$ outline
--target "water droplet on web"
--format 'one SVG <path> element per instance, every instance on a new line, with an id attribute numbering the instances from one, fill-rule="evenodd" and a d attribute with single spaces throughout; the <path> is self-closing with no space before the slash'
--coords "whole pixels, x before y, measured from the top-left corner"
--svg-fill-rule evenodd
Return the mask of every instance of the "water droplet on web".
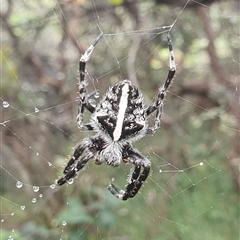
<path id="1" fill-rule="evenodd" d="M 203 166 L 203 162 L 199 162 L 201 163 L 198 165 Z"/>
<path id="2" fill-rule="evenodd" d="M 3 101 L 2 104 L 2 105 L 4 108 L 8 108 L 9 107 L 9 103 L 7 101 Z"/>
<path id="3" fill-rule="evenodd" d="M 100 95 L 99 91 L 96 91 L 96 93 L 94 95 L 95 98 L 99 98 L 100 96 Z"/>
<path id="4" fill-rule="evenodd" d="M 74 180 L 75 179 L 70 179 L 69 181 L 68 179 L 68 184 L 73 184 Z"/>
<path id="5" fill-rule="evenodd" d="M 113 176 L 111 180 L 113 182 L 115 179 Z"/>
<path id="6" fill-rule="evenodd" d="M 36 153 L 37 157 L 39 154 L 37 151 Z"/>
<path id="7" fill-rule="evenodd" d="M 57 186 L 54 184 L 53 184 L 49 186 L 51 187 L 49 188 L 53 189 Z"/>
<path id="8" fill-rule="evenodd" d="M 44 196 L 41 194 L 39 194 L 39 198 L 42 198 Z"/>
<path id="9" fill-rule="evenodd" d="M 13 240 L 14 238 L 10 235 L 8 238 L 8 240 Z"/>
<path id="10" fill-rule="evenodd" d="M 13 212 L 12 211 L 11 216 L 14 216 L 15 213 Z"/>
<path id="11" fill-rule="evenodd" d="M 31 202 L 34 203 L 36 203 L 37 199 L 35 198 L 33 198 Z"/>
<path id="12" fill-rule="evenodd" d="M 4 219 L 1 219 L 1 222 L 4 222 Z"/>
<path id="13" fill-rule="evenodd" d="M 33 186 L 33 190 L 34 192 L 38 192 L 39 191 L 39 187 L 37 186 Z"/>
<path id="14" fill-rule="evenodd" d="M 23 185 L 24 184 L 20 181 L 18 181 L 17 180 L 16 185 L 17 188 L 21 188 Z"/>
<path id="15" fill-rule="evenodd" d="M 20 206 L 21 210 L 25 210 L 25 206 L 21 206 L 21 208 Z"/>
<path id="16" fill-rule="evenodd" d="M 159 169 L 159 173 L 162 173 L 162 171 L 163 170 Z"/>
<path id="17" fill-rule="evenodd" d="M 48 165 L 51 166 L 52 166 L 52 163 L 48 161 Z"/>
<path id="18" fill-rule="evenodd" d="M 34 108 L 35 113 L 39 112 L 39 109 L 35 107 L 35 110 Z"/>
<path id="19" fill-rule="evenodd" d="M 59 225 L 59 221 L 56 219 L 52 219 L 51 222 L 51 226 L 56 227 Z"/>
<path id="20" fill-rule="evenodd" d="M 66 220 L 65 222 L 64 220 L 62 223 L 63 226 L 66 226 L 67 224 Z"/>

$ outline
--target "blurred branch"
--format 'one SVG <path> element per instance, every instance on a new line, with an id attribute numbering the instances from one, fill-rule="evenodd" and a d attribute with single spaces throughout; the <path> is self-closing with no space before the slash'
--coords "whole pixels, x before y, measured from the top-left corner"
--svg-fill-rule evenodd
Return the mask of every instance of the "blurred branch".
<path id="1" fill-rule="evenodd" d="M 224 71 L 222 70 L 224 69 L 221 65 L 218 57 L 216 52 L 216 48 L 214 42 L 214 35 L 210 22 L 211 22 L 209 18 L 209 9 L 202 6 L 199 6 L 198 11 L 199 17 L 201 20 L 203 24 L 203 29 L 206 34 L 207 37 L 209 42 L 207 47 L 207 51 L 209 55 L 210 59 L 211 65 L 212 70 L 215 75 L 218 82 L 228 90 L 231 89 L 231 92 L 234 92 L 234 89 L 238 87 L 237 84 L 235 87 L 233 84 L 226 75 Z M 239 142 L 239 128 L 238 130 L 235 137 L 235 141 L 234 141 L 238 146 L 233 148 L 231 155 L 232 155 L 231 158 L 228 162 L 229 168 L 234 182 L 239 192 L 240 191 L 239 170 L 239 157 L 237 160 L 235 157 L 240 155 Z M 229 104 L 231 108 L 231 110 L 236 116 L 236 118 L 240 123 L 239 105 L 236 101 L 231 101 Z M 238 164 L 235 163 L 238 162 Z M 238 174 L 235 173 L 237 172 Z"/>
<path id="2" fill-rule="evenodd" d="M 12 46 L 16 55 L 21 56 L 27 63 L 31 65 L 42 84 L 45 84 L 53 88 L 54 88 L 58 93 L 62 86 L 62 85 L 60 81 L 56 81 L 48 77 L 45 71 L 45 69 L 41 60 L 38 55 L 34 52 L 33 47 L 23 58 L 23 54 L 21 48 L 21 44 L 20 46 L 21 40 L 19 36 L 18 36 L 14 33 L 14 29 L 8 22 L 8 18 L 10 17 L 12 6 L 12 2 L 13 1 L 9 0 L 9 3 L 8 8 L 5 14 L 1 12 L 0 15 L 1 21 L 2 19 L 3 27 L 5 28 L 9 35 L 12 41 Z"/>
<path id="3" fill-rule="evenodd" d="M 202 5 L 208 6 L 216 2 L 216 0 L 197 0 L 195 1 L 193 0 L 188 2 L 187 7 L 191 8 L 198 7 L 200 5 L 204 6 Z M 179 6 L 183 6 L 185 5 L 187 1 L 183 0 L 154 0 L 157 2 L 155 3 L 162 4 L 172 5 Z"/>
<path id="4" fill-rule="evenodd" d="M 57 92 L 60 92 L 63 85 L 63 82 L 58 80 L 59 79 L 53 79 L 49 77 L 47 75 L 42 61 L 36 53 L 32 50 L 26 57 L 27 62 L 31 64 L 32 64 L 33 69 L 34 69 L 37 76 L 41 83 L 42 84 L 46 85 L 52 88 Z M 60 80 L 62 80 L 61 78 Z"/>
<path id="5" fill-rule="evenodd" d="M 123 4 L 126 9 L 130 14 L 133 18 L 136 23 L 137 27 L 138 28 L 139 28 L 141 24 L 141 20 L 139 16 L 140 16 L 138 8 L 138 5 L 136 1 L 126 0 L 123 3 Z"/>
<path id="6" fill-rule="evenodd" d="M 212 69 L 217 79 L 221 84 L 226 85 L 227 79 L 224 72 L 222 67 L 220 64 L 219 59 L 216 53 L 216 49 L 214 41 L 215 40 L 214 37 L 213 31 L 210 22 L 211 22 L 209 18 L 209 9 L 205 7 L 201 6 L 199 6 L 198 11 L 199 17 L 203 24 L 203 29 L 206 34 L 208 41 L 207 51 L 209 55 Z"/>
<path id="7" fill-rule="evenodd" d="M 8 6 L 6 13 L 0 12 L 0 18 L 4 28 L 5 28 L 12 40 L 13 46 L 17 54 L 20 55 L 21 53 L 20 49 L 19 48 L 19 39 L 15 34 L 12 28 L 8 23 L 8 19 L 12 11 L 12 0 L 9 0 L 8 3 L 9 3 Z"/>

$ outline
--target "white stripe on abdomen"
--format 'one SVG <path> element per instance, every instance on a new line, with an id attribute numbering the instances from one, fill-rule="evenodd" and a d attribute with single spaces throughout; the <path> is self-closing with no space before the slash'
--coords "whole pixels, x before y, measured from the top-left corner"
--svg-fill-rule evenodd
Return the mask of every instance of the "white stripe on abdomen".
<path id="1" fill-rule="evenodd" d="M 122 93 L 119 104 L 119 110 L 117 116 L 116 126 L 114 131 L 113 134 L 113 139 L 114 141 L 118 141 L 120 137 L 121 136 L 123 123 L 126 109 L 127 109 L 128 101 L 129 84 L 127 82 L 122 88 Z"/>

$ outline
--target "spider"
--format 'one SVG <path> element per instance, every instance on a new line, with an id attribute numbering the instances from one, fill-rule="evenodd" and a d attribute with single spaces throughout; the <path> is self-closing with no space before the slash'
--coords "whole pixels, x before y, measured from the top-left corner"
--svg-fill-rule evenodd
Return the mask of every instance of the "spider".
<path id="1" fill-rule="evenodd" d="M 128 80 L 124 80 L 119 82 L 110 88 L 96 106 L 92 105 L 89 99 L 93 94 L 88 94 L 86 89 L 87 83 L 85 79 L 85 67 L 95 47 L 104 34 L 102 32 L 81 57 L 79 63 L 79 93 L 80 99 L 77 118 L 78 127 L 82 130 L 87 130 L 96 132 L 95 136 L 85 138 L 76 148 L 72 156 L 66 166 L 63 172 L 64 176 L 57 181 L 58 185 L 62 185 L 74 178 L 77 174 L 87 163 L 90 159 L 94 159 L 96 164 L 106 163 L 114 167 L 119 166 L 121 162 L 133 164 L 133 169 L 127 181 L 126 189 L 122 190 L 112 183 L 107 188 L 114 196 L 122 200 L 126 200 L 135 196 L 148 176 L 150 171 L 151 162 L 137 150 L 132 147 L 133 142 L 142 138 L 148 134 L 153 134 L 160 126 L 160 122 L 163 110 L 163 104 L 166 94 L 175 74 L 176 68 L 171 38 L 169 33 L 167 37 L 170 59 L 168 75 L 163 86 L 159 88 L 157 96 L 150 106 L 145 107 L 141 91 Z M 89 123 L 83 124 L 83 115 L 86 108 L 92 115 Z M 150 127 L 147 120 L 152 113 L 155 113 L 154 124 Z"/>

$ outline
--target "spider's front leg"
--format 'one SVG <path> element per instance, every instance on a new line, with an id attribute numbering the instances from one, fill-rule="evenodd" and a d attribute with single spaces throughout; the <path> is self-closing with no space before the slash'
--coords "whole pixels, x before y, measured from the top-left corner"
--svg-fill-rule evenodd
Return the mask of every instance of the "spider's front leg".
<path id="1" fill-rule="evenodd" d="M 64 184 L 69 180 L 75 177 L 76 173 L 83 168 L 88 161 L 92 158 L 93 158 L 97 150 L 97 148 L 95 145 L 94 141 L 90 138 L 88 139 L 84 139 L 80 145 L 76 148 L 73 154 L 73 155 L 69 161 L 63 172 L 65 175 L 57 181 L 58 185 L 60 185 L 60 186 Z M 80 159 L 79 159 L 85 150 L 87 151 L 87 154 Z"/>
<path id="2" fill-rule="evenodd" d="M 137 194 L 143 183 L 147 178 L 149 174 L 150 170 L 151 163 L 147 158 L 143 156 L 138 152 L 137 151 L 130 148 L 128 151 L 129 156 L 127 157 L 128 161 L 134 164 L 134 169 L 131 175 L 128 180 L 128 184 L 125 191 L 120 189 L 112 183 L 108 186 L 108 189 L 113 195 L 122 200 L 127 200 L 128 198 L 132 198 Z M 143 167 L 143 171 L 141 173 L 141 171 L 142 166 Z"/>
<path id="3" fill-rule="evenodd" d="M 85 77 L 85 69 L 87 61 L 89 60 L 92 53 L 95 47 L 104 34 L 102 32 L 96 39 L 92 45 L 90 45 L 90 46 L 82 56 L 80 59 L 79 64 L 79 94 L 80 100 L 78 110 L 77 120 L 79 128 L 85 130 L 93 130 L 91 124 L 83 124 L 83 118 L 84 108 L 86 108 L 89 112 L 93 113 L 95 111 L 95 107 L 90 103 L 89 98 L 92 94 L 89 95 L 88 96 L 86 86 L 87 88 L 87 83 Z"/>
<path id="4" fill-rule="evenodd" d="M 173 50 L 172 41 L 170 35 L 168 35 L 167 40 L 168 40 L 169 54 L 170 55 L 169 60 L 169 70 L 167 78 L 165 81 L 165 82 L 161 88 L 160 88 L 155 102 L 146 109 L 146 115 L 148 116 L 155 111 L 156 111 L 154 126 L 146 130 L 148 134 L 153 134 L 160 126 L 162 113 L 163 111 L 163 105 L 164 101 L 167 91 L 170 86 L 172 82 L 176 71 L 176 67 L 174 54 Z"/>

